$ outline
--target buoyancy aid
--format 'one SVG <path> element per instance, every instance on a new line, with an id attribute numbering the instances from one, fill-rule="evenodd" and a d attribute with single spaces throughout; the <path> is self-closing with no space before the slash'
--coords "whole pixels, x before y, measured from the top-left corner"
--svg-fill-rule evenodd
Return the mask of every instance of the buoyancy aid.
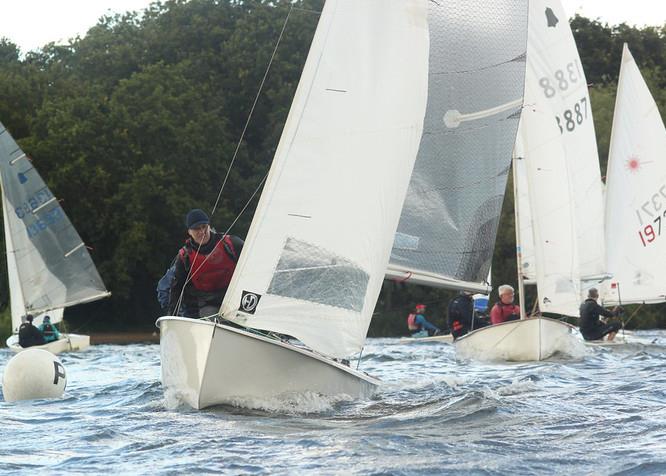
<path id="1" fill-rule="evenodd" d="M 48 339 L 53 337 L 55 336 L 55 332 L 53 327 L 52 324 L 44 324 L 42 331 L 43 336 Z"/>
<path id="2" fill-rule="evenodd" d="M 198 252 L 197 249 L 191 246 L 184 246 L 179 252 L 180 259 L 184 262 L 186 269 L 190 269 L 192 274 L 191 279 L 192 285 L 198 290 L 206 292 L 212 292 L 226 289 L 230 283 L 237 261 L 237 255 L 230 237 L 226 234 L 215 246 L 209 254 L 205 255 Z"/>
<path id="3" fill-rule="evenodd" d="M 419 330 L 420 326 L 416 323 L 416 314 L 414 313 L 410 313 L 407 318 L 407 322 L 408 328 L 411 331 Z"/>

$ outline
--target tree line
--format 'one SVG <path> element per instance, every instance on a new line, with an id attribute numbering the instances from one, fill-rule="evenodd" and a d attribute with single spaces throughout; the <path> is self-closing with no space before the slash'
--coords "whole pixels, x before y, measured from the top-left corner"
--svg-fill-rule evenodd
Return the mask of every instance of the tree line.
<path id="1" fill-rule="evenodd" d="M 70 328 L 97 329 L 150 328 L 161 313 L 155 297 L 155 286 L 186 237 L 184 215 L 189 208 L 211 209 L 219 193 L 282 28 L 287 24 L 239 148 L 212 222 L 222 232 L 237 218 L 268 170 L 292 100 L 324 0 L 169 0 L 152 4 L 144 11 L 102 17 L 84 36 L 71 39 L 65 46 L 51 43 L 33 51 L 23 52 L 7 38 L 0 39 L 0 119 L 31 158 L 87 245 L 113 298 L 67 310 Z M 577 15 L 571 23 L 591 90 L 602 172 L 605 168 L 622 43 L 627 41 L 663 112 L 666 105 L 665 28 L 610 26 Z M 416 301 L 430 304 L 429 317 L 442 326 L 450 292 L 386 281 L 371 326 L 371 335 L 395 335 L 403 332 L 405 316 Z M 516 276 L 512 194 L 507 192 L 493 262 L 493 283 L 515 283 Z M 666 326 L 663 306 L 653 306 L 633 322 L 644 327 Z M 230 231 L 244 238 L 251 220 L 255 198 Z M 0 265 L 0 306 L 9 306 L 4 253 Z"/>

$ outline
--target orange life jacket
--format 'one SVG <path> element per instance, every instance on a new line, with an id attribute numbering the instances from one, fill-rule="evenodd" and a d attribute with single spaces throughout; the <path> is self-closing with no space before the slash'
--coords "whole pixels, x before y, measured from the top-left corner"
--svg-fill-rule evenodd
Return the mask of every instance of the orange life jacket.
<path id="1" fill-rule="evenodd" d="M 415 322 L 416 317 L 416 313 L 410 313 L 407 318 L 407 322 L 408 328 L 410 331 L 419 330 L 420 326 Z"/>

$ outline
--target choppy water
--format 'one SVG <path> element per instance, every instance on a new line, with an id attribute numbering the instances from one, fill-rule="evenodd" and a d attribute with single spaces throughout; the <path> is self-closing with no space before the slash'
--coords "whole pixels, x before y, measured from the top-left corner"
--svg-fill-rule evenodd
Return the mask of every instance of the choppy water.
<path id="1" fill-rule="evenodd" d="M 37 474 L 194 474 L 438 474 L 666 474 L 666 331 L 638 333 L 644 343 L 612 348 L 590 348 L 580 359 L 521 364 L 457 362 L 452 344 L 400 344 L 397 339 L 369 339 L 362 368 L 385 381 L 377 397 L 367 401 L 337 401 L 314 395 L 251 402 L 252 409 L 228 406 L 197 412 L 164 400 L 161 383 L 158 345 L 95 346 L 84 353 L 61 355 L 70 383 L 62 400 L 1 403 L 0 473 Z M 2 369 L 11 356 L 7 349 L 0 349 L 0 365 Z"/>

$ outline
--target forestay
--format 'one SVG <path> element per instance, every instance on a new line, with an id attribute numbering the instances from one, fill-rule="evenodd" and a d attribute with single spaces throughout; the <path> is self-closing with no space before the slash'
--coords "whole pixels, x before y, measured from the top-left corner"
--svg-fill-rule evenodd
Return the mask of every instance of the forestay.
<path id="1" fill-rule="evenodd" d="M 615 106 L 608 163 L 606 201 L 606 247 L 608 270 L 613 277 L 602 298 L 606 304 L 646 302 L 650 303 L 666 301 L 666 280 L 664 276 L 666 249 L 666 223 L 666 139 L 666 130 L 657 106 L 626 44 L 623 53 Z"/>
<path id="2" fill-rule="evenodd" d="M 558 0 L 531 0 L 530 5 L 525 102 L 519 134 L 522 143 L 527 173 L 537 269 L 537 279 L 540 310 L 576 316 L 585 287 L 594 284 L 604 273 L 603 216 L 602 188 L 592 115 L 586 81 L 566 15 Z"/>
<path id="3" fill-rule="evenodd" d="M 430 52 L 427 113 L 417 159 L 393 247 L 387 277 L 433 286 L 486 292 L 489 285 L 485 280 L 490 268 L 497 230 L 522 103 L 525 65 L 527 18 L 527 1 L 508 0 L 488 2 L 457 1 L 428 2 L 428 22 L 430 29 Z"/>
<path id="4" fill-rule="evenodd" d="M 0 123 L 0 178 L 2 186 L 5 233 L 13 323 L 15 329 L 19 323 L 22 312 L 35 314 L 101 298 L 108 294 L 83 242 L 65 214 L 58 201 L 45 184 L 30 161 L 4 127 Z M 56 322 L 61 315 L 59 310 L 53 317 Z"/>
<path id="5" fill-rule="evenodd" d="M 236 270 L 220 310 L 224 317 L 254 328 L 293 335 L 314 349 L 338 358 L 361 350 L 378 295 L 421 135 L 427 90 L 428 34 L 426 2 L 419 0 L 328 0 L 324 6 L 298 88 Z"/>

